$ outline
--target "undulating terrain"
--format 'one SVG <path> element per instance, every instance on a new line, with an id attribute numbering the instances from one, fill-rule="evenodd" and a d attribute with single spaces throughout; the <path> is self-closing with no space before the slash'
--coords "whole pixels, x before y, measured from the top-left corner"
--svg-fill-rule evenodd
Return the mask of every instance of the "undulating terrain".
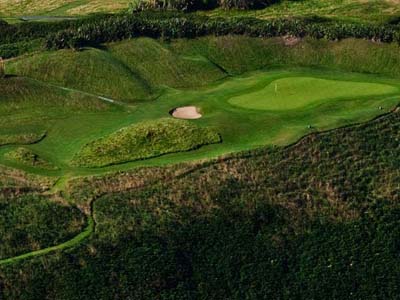
<path id="1" fill-rule="evenodd" d="M 227 10 L 220 7 L 194 12 L 125 12 L 129 1 L 0 1 L 0 16 L 10 23 L 0 22 L 0 109 L 0 299 L 359 299 L 397 299 L 400 294 L 400 218 L 400 28 L 397 21 L 398 1 L 282 1 L 257 10 Z M 118 15 L 85 16 L 94 12 L 112 12 Z M 35 17 L 19 23 L 24 16 Z M 63 17 L 75 15 L 74 21 Z"/>

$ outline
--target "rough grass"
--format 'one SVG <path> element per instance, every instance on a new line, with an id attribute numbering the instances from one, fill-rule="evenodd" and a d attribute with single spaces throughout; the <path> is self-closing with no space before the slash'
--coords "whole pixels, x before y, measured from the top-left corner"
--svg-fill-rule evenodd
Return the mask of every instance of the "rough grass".
<path id="1" fill-rule="evenodd" d="M 116 57 L 127 65 L 133 72 L 137 73 L 148 82 L 154 86 L 165 85 L 172 87 L 192 87 L 206 85 L 226 76 L 226 74 L 203 56 L 199 55 L 195 56 L 182 56 L 168 48 L 168 44 L 162 43 L 156 40 L 148 38 L 138 38 L 108 45 L 109 51 Z M 153 61 L 157 57 L 157 62 Z"/>
<path id="2" fill-rule="evenodd" d="M 110 109 L 110 105 L 100 100 L 95 97 L 71 91 L 63 90 L 59 88 L 26 78 L 10 76 L 0 80 L 0 88 L 1 92 L 0 99 L 0 114 L 4 116 L 15 115 L 26 115 L 30 116 L 35 115 L 63 114 L 74 113 L 72 114 L 105 111 Z M 28 62 L 23 64 L 27 66 Z"/>
<path id="3" fill-rule="evenodd" d="M 45 132 L 41 133 L 30 133 L 10 134 L 0 134 L 0 145 L 18 144 L 23 145 L 28 144 L 32 144 L 37 142 L 44 138 L 46 134 Z"/>
<path id="4" fill-rule="evenodd" d="M 115 99 L 129 101 L 147 99 L 152 96 L 152 91 L 149 85 L 141 78 L 105 51 L 94 49 L 89 49 L 82 51 L 65 50 L 54 52 L 44 52 L 20 59 L 10 61 L 6 66 L 6 71 L 10 74 L 25 76 L 61 86 L 75 89 Z"/>
<path id="5" fill-rule="evenodd" d="M 111 1 L 105 0 L 48 0 L 42 1 L 36 0 L 26 1 L 0 0 L 0 16 L 12 16 L 47 15 L 82 15 L 99 12 L 116 12 L 122 10 L 127 9 L 129 0 L 115 0 Z"/>
<path id="6" fill-rule="evenodd" d="M 280 17 L 301 16 L 309 17 L 316 16 L 339 19 L 367 22 L 372 22 L 379 23 L 388 21 L 393 16 L 399 15 L 400 11 L 399 1 L 389 0 L 374 0 L 370 1 L 360 0 L 305 0 L 301 1 L 283 0 L 276 4 L 270 6 L 264 9 L 248 11 L 243 10 L 237 11 L 231 11 L 217 10 L 205 13 L 213 15 L 222 15 L 226 16 L 241 15 L 256 17 L 264 19 Z"/>
<path id="7" fill-rule="evenodd" d="M 280 65 L 307 67 L 321 67 L 349 72 L 380 74 L 392 77 L 400 77 L 400 46 L 396 44 L 382 44 L 356 39 L 348 39 L 337 41 L 316 40 L 308 38 L 299 40 L 293 46 L 285 45 L 284 38 L 254 38 L 243 36 L 206 37 L 190 40 L 174 40 L 169 47 L 181 55 L 202 55 L 231 74 L 235 75 L 262 68 L 267 68 Z"/>
<path id="8" fill-rule="evenodd" d="M 54 170 L 58 168 L 52 164 L 39 156 L 38 154 L 27 148 L 23 147 L 19 147 L 10 151 L 5 154 L 5 158 L 14 162 L 30 167 L 37 167 L 43 169 L 50 170 Z"/>
<path id="9" fill-rule="evenodd" d="M 88 167 L 100 167 L 108 165 L 154 157 L 169 153 L 193 150 L 207 144 L 219 143 L 222 140 L 219 134 L 208 128 L 201 128 L 187 121 L 166 118 L 159 120 L 137 124 L 123 128 L 116 132 L 110 135 L 92 142 L 84 146 L 81 150 L 75 157 L 72 164 Z"/>
<path id="10" fill-rule="evenodd" d="M 363 98 L 369 96 L 385 95 L 399 92 L 398 88 L 391 86 L 382 84 L 338 81 L 303 77 L 290 77 L 286 78 L 280 79 L 271 82 L 265 87 L 258 91 L 231 98 L 228 103 L 245 108 L 268 110 L 289 110 L 303 107 L 309 105 L 314 105 L 322 102 L 326 102 L 334 99 L 339 100 L 351 99 L 357 97 Z"/>

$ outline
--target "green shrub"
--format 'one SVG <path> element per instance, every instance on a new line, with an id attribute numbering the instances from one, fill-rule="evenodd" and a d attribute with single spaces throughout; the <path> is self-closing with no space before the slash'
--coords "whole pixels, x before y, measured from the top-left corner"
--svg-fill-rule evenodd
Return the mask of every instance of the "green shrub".
<path id="1" fill-rule="evenodd" d="M 169 153 L 193 150 L 204 145 L 216 143 L 221 141 L 219 134 L 208 128 L 201 128 L 193 124 L 188 121 L 166 118 L 155 121 L 148 121 L 126 127 L 103 138 L 94 141 L 84 146 L 72 161 L 73 165 L 88 167 L 100 167 L 109 165 L 154 157 Z"/>
<path id="2" fill-rule="evenodd" d="M 19 145 L 26 144 L 32 144 L 37 142 L 41 140 L 46 136 L 46 132 L 42 132 L 44 133 L 31 133 L 11 134 L 0 134 L 0 145 L 19 144 Z"/>
<path id="3" fill-rule="evenodd" d="M 31 167 L 38 167 L 44 169 L 50 170 L 54 170 L 58 168 L 56 167 L 49 162 L 43 159 L 37 154 L 30 150 L 30 149 L 22 147 L 20 147 L 6 153 L 5 156 L 6 159 L 11 160 L 17 163 L 25 165 Z"/>
<path id="4" fill-rule="evenodd" d="M 106 19 L 95 19 L 78 27 L 60 31 L 49 35 L 46 41 L 46 45 L 48 49 L 76 48 L 140 36 L 171 38 L 192 38 L 207 35 L 219 35 L 236 34 L 260 37 L 269 37 L 289 35 L 300 37 L 309 36 L 314 38 L 334 40 L 348 38 L 361 38 L 384 42 L 400 42 L 400 30 L 398 26 L 394 25 L 383 26 L 339 21 L 319 22 L 305 18 L 278 19 L 266 20 L 245 17 L 225 18 L 220 17 L 214 18 L 192 14 L 143 12 L 130 15 L 121 15 Z"/>

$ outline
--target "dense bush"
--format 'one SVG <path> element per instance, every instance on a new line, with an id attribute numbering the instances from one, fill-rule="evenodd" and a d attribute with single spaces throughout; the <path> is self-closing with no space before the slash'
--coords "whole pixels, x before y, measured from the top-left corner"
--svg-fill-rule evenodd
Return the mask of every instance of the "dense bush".
<path id="1" fill-rule="evenodd" d="M 206 35 L 216 35 L 239 34 L 258 37 L 268 37 L 288 35 L 300 37 L 309 36 L 320 39 L 324 38 L 332 40 L 347 38 L 351 37 L 369 39 L 382 42 L 400 42 L 400 30 L 398 26 L 380 26 L 355 23 L 347 23 L 336 21 L 330 21 L 316 22 L 311 19 L 284 19 L 262 20 L 251 18 L 212 18 L 192 14 L 166 13 L 162 14 L 152 13 L 140 13 L 132 15 L 123 15 L 112 18 L 95 20 L 84 24 L 77 29 L 64 30 L 50 35 L 47 39 L 47 47 L 52 49 L 73 48 L 130 38 L 140 36 L 145 36 L 157 38 L 191 38 Z"/>
<path id="2" fill-rule="evenodd" d="M 83 215 L 77 208 L 60 204 L 50 198 L 31 195 L 13 197 L 4 197 L 0 196 L 0 259 L 3 259 L 15 256 L 28 252 L 59 244 L 71 238 L 80 233 L 85 225 L 85 219 Z"/>
<path id="3" fill-rule="evenodd" d="M 182 11 L 192 11 L 208 9 L 212 9 L 218 7 L 225 9 L 258 9 L 263 8 L 269 5 L 280 1 L 278 0 L 135 0 L 130 3 L 129 10 L 131 12 L 149 10 L 149 9 L 156 10 L 167 10 L 172 9 Z"/>
<path id="4" fill-rule="evenodd" d="M 58 22 L 30 22 L 12 25 L 0 26 L 0 55 L 7 57 L 16 56 L 40 46 L 30 44 L 33 39 L 37 40 L 44 38 L 46 47 L 50 49 L 74 48 L 130 38 L 140 36 L 159 38 L 177 38 L 181 37 L 192 38 L 207 35 L 220 35 L 235 34 L 259 37 L 268 37 L 288 35 L 300 37 L 309 36 L 320 39 L 324 38 L 332 40 L 348 38 L 350 37 L 368 39 L 383 42 L 400 42 L 400 26 L 396 24 L 376 25 L 329 20 L 313 17 L 264 20 L 247 17 L 210 17 L 184 13 L 166 11 L 162 12 L 147 11 L 133 14 L 107 15 L 95 15 L 90 17 L 74 20 L 66 20 Z"/>

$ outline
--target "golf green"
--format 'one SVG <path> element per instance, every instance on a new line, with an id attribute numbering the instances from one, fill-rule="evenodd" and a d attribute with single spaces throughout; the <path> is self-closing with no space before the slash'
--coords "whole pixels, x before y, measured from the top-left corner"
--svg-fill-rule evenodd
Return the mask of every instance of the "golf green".
<path id="1" fill-rule="evenodd" d="M 3 126 L 0 133 L 8 140 L 18 134 L 18 143 L 5 145 L 0 148 L 0 163 L 39 174 L 70 175 L 76 176 L 128 169 L 140 166 L 161 165 L 194 160 L 212 158 L 229 153 L 246 150 L 268 145 L 286 145 L 313 131 L 320 131 L 369 120 L 392 109 L 399 104 L 400 90 L 400 82 L 394 79 L 372 75 L 305 68 L 262 70 L 224 79 L 204 87 L 181 89 L 166 87 L 159 91 L 160 95 L 157 99 L 128 103 L 103 101 L 92 94 L 80 93 L 76 90 L 64 90 L 43 82 L 24 79 L 20 77 L 9 77 L 3 84 L 7 93 L 0 105 L 0 114 Z M 144 121 L 157 123 L 166 118 L 172 118 L 168 113 L 174 108 L 183 106 L 197 106 L 203 115 L 201 119 L 185 121 L 197 128 L 191 135 L 178 135 L 182 143 L 184 138 L 194 139 L 201 130 L 207 129 L 218 134 L 222 142 L 217 144 L 199 143 L 199 147 L 190 151 L 172 151 L 149 158 L 138 160 L 114 157 L 117 153 L 124 153 L 131 158 L 130 147 L 112 153 L 110 158 L 115 164 L 103 167 L 90 168 L 73 164 L 83 149 L 97 140 L 103 141 L 105 145 L 115 145 L 109 138 L 115 137 L 122 128 L 133 128 Z M 44 134 L 43 138 L 24 147 L 55 168 L 51 171 L 10 159 L 6 154 L 24 144 L 24 136 L 31 133 Z M 144 134 L 154 137 L 148 146 L 143 142 L 141 152 L 160 147 L 164 149 L 166 141 L 171 140 L 167 133 L 158 138 L 150 131 Z M 24 84 L 24 90 L 12 87 L 17 84 Z M 179 128 L 171 128 L 170 132 L 179 131 Z M 136 141 L 127 141 L 129 145 Z M 101 146 L 99 151 L 106 151 Z M 123 147 L 122 143 L 115 146 Z"/>
<path id="2" fill-rule="evenodd" d="M 265 110 L 287 110 L 300 108 L 308 105 L 334 100 L 353 99 L 357 97 L 361 97 L 392 94 L 398 92 L 397 88 L 386 84 L 355 82 L 349 82 L 338 80 L 331 80 L 307 77 L 289 77 L 273 81 L 263 88 L 253 93 L 249 93 L 234 97 L 229 100 L 230 104 L 245 108 Z"/>

